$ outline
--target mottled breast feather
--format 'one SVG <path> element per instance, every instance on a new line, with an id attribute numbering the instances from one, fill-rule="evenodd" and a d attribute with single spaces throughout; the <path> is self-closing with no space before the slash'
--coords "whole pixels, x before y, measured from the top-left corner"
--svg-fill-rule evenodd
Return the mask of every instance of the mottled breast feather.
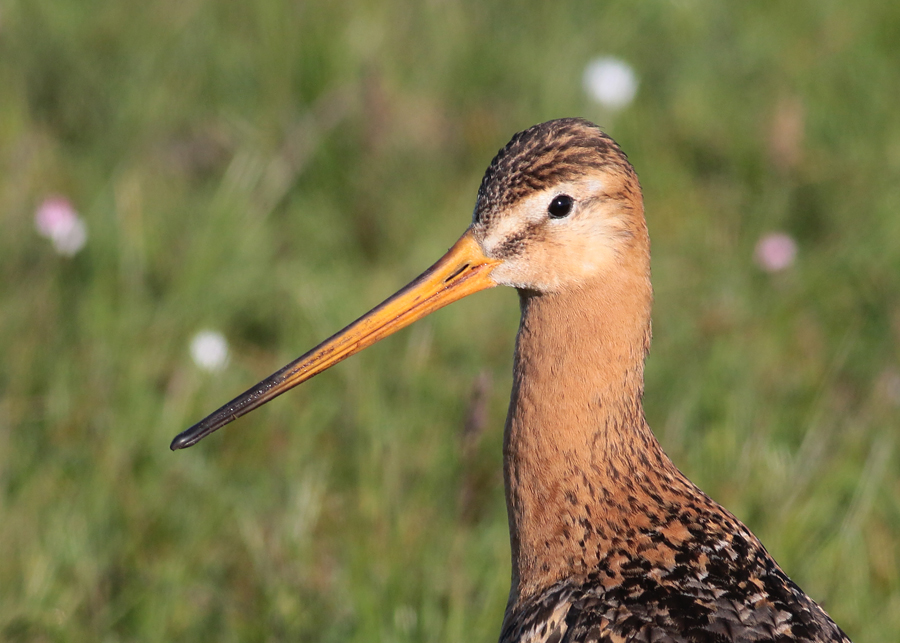
<path id="1" fill-rule="evenodd" d="M 580 177 L 600 169 L 625 175 L 634 180 L 627 183 L 637 185 L 637 177 L 625 154 L 614 140 L 589 121 L 578 118 L 566 118 L 539 124 L 516 134 L 506 146 L 497 153 L 483 177 L 478 193 L 473 220 L 476 224 L 489 225 L 492 219 L 499 216 L 524 196 L 557 184 Z"/>
<path id="2" fill-rule="evenodd" d="M 505 619 L 500 643 L 615 643 L 640 642 L 705 643 L 851 643 L 844 633 L 810 597 L 788 578 L 755 537 L 738 520 L 697 489 L 695 506 L 686 505 L 655 517 L 657 524 L 630 542 L 622 540 L 619 547 L 608 549 L 590 574 L 565 579 L 523 603 Z M 665 537 L 673 521 L 683 524 L 691 536 L 676 546 Z M 658 564 L 663 558 L 652 555 L 656 547 L 675 550 L 674 564 Z"/>
<path id="3" fill-rule="evenodd" d="M 800 590 L 777 569 L 771 583 L 774 587 L 767 598 L 751 602 L 729 590 L 709 583 L 697 584 L 692 592 L 674 591 L 660 584 L 637 578 L 613 590 L 607 590 L 594 578 L 566 580 L 553 587 L 536 599 L 514 619 L 508 621 L 500 639 L 501 643 L 627 643 L 635 642 L 674 643 L 851 643 L 845 634 Z"/>

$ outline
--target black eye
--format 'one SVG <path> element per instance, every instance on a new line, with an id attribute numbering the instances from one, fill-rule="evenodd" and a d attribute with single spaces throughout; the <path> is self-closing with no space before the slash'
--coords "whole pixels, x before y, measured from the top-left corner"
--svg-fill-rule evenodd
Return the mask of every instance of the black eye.
<path id="1" fill-rule="evenodd" d="M 551 218 L 557 219 L 566 217 L 571 213 L 574 203 L 574 199 L 568 195 L 564 194 L 560 194 L 553 198 L 548 207 L 548 213 Z"/>

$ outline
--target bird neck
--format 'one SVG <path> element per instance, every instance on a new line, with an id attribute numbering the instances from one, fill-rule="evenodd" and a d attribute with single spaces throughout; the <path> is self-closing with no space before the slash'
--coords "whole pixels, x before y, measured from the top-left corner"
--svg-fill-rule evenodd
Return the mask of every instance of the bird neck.
<path id="1" fill-rule="evenodd" d="M 590 573 L 617 532 L 636 520 L 628 508 L 635 489 L 647 486 L 634 483 L 659 475 L 673 477 L 675 470 L 645 422 L 642 404 L 644 360 L 649 346 L 651 290 L 648 277 L 610 280 L 594 288 L 547 294 L 521 293 L 522 318 L 516 344 L 513 387 L 504 438 L 504 472 L 511 541 L 513 573 L 510 608 L 563 578 Z"/>

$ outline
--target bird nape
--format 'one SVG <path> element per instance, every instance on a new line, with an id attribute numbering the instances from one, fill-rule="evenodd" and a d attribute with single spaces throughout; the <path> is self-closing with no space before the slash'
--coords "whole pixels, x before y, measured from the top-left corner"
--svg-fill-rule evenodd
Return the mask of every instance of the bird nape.
<path id="1" fill-rule="evenodd" d="M 492 160 L 479 188 L 472 224 L 447 254 L 416 280 L 357 321 L 175 438 L 170 448 L 184 448 L 334 364 L 441 307 L 477 291 L 501 284 L 519 289 L 522 315 L 515 348 L 513 389 L 504 436 L 504 474 L 512 557 L 512 581 L 500 642 L 664 641 L 673 642 L 841 642 L 850 640 L 811 598 L 790 580 L 747 527 L 688 480 L 667 457 L 645 421 L 642 404 L 644 361 L 650 344 L 650 251 L 640 186 L 634 170 L 617 144 L 589 121 L 571 118 L 541 123 L 517 134 Z"/>

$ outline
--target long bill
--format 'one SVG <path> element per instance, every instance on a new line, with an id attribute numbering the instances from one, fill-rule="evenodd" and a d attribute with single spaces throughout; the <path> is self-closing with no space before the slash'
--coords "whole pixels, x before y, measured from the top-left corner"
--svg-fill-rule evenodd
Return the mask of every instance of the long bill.
<path id="1" fill-rule="evenodd" d="M 497 285 L 490 275 L 499 262 L 484 255 L 471 233 L 467 231 L 441 259 L 411 283 L 356 321 L 177 436 L 170 445 L 171 450 L 182 449 L 193 445 L 211 433 L 343 360 L 432 312 L 473 293 Z"/>

